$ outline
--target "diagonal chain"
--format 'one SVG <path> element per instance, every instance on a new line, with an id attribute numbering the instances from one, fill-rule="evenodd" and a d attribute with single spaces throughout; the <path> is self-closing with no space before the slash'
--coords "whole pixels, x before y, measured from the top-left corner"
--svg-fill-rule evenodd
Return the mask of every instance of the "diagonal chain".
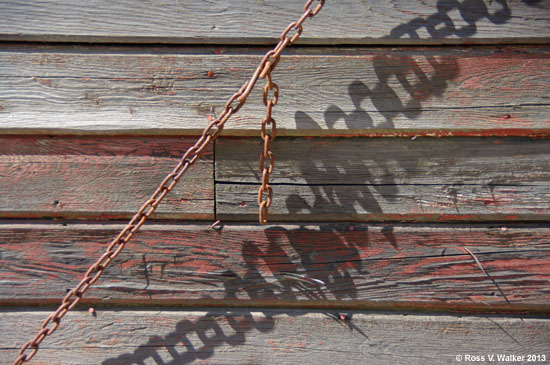
<path id="1" fill-rule="evenodd" d="M 302 25 L 306 19 L 315 16 L 322 9 L 325 0 L 318 0 L 319 4 L 312 10 L 313 0 L 308 0 L 304 7 L 304 13 L 298 20 L 290 23 L 283 32 L 279 41 L 275 48 L 266 53 L 251 78 L 242 85 L 240 89 L 229 98 L 221 114 L 208 124 L 194 145 L 187 150 L 171 173 L 167 175 L 149 199 L 144 203 L 117 237 L 113 239 L 102 256 L 91 266 L 77 286 L 68 292 L 55 312 L 49 315 L 44 321 L 37 335 L 22 346 L 14 363 L 18 365 L 29 361 L 36 355 L 43 340 L 57 330 L 61 320 L 69 310 L 73 309 L 80 301 L 90 286 L 97 282 L 109 264 L 116 258 L 139 229 L 152 214 L 163 199 L 175 186 L 184 174 L 195 162 L 210 142 L 216 139 L 222 131 L 227 120 L 243 106 L 259 78 L 268 78 L 264 90 L 264 103 L 267 108 L 267 115 L 263 122 L 261 135 L 264 140 L 264 150 L 260 158 L 260 170 L 262 170 L 262 184 L 259 191 L 258 200 L 260 207 L 260 220 L 262 224 L 267 222 L 267 213 L 272 197 L 272 189 L 269 184 L 269 174 L 273 171 L 274 157 L 270 149 L 271 141 L 275 138 L 276 130 L 275 120 L 271 116 L 271 112 L 278 99 L 278 87 L 271 79 L 271 73 L 279 62 L 281 54 L 286 47 L 293 44 L 302 33 Z M 274 93 L 274 98 L 268 101 L 268 94 L 271 89 Z M 271 134 L 266 133 L 266 125 L 271 125 Z M 268 194 L 267 200 L 262 201 L 263 192 Z M 267 159 L 270 166 L 264 167 Z"/>

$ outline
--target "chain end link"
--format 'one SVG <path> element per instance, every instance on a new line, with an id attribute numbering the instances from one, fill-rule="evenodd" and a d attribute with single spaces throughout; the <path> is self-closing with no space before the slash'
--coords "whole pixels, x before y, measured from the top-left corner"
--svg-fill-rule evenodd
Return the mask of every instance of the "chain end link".
<path id="1" fill-rule="evenodd" d="M 261 225 L 265 225 L 267 223 L 268 219 L 268 210 L 267 203 L 268 202 L 264 201 L 260 204 L 259 209 L 259 222 Z"/>

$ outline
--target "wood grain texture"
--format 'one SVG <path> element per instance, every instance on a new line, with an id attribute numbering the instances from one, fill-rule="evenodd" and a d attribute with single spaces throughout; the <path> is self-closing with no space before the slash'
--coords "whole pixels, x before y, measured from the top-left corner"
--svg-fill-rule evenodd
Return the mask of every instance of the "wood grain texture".
<path id="1" fill-rule="evenodd" d="M 536 354 L 548 357 L 550 323 L 547 319 L 461 316 L 442 316 L 387 314 L 352 312 L 350 320 L 338 321 L 332 312 L 279 311 L 250 309 L 198 311 L 154 311 L 150 310 L 118 311 L 99 309 L 94 316 L 87 312 L 71 312 L 65 318 L 56 334 L 46 339 L 32 363 L 36 365 L 69 362 L 73 364 L 181 364 L 195 362 L 230 363 L 293 364 L 299 363 L 337 364 L 380 363 L 403 364 L 419 363 L 456 364 L 456 355 L 471 355 L 484 356 L 487 362 L 490 355 L 502 354 L 524 356 Z M 38 326 L 49 313 L 44 311 L 20 311 L 14 312 L 3 310 L 0 314 L 0 331 L 13 335 L 0 337 L 0 362 L 9 363 L 16 356 L 16 345 L 21 345 L 38 330 Z M 531 362 L 539 365 L 545 361 Z M 12 333 L 14 326 L 19 329 Z"/>
<path id="2" fill-rule="evenodd" d="M 290 21 L 297 20 L 302 13 L 304 1 L 283 1 L 259 2 L 254 0 L 173 2 L 158 0 L 138 3 L 127 0 L 114 3 L 105 0 L 95 1 L 93 5 L 65 0 L 61 1 L 45 0 L 29 2 L 18 0 L 3 3 L 0 15 L 0 39 L 22 41 L 91 42 L 253 44 L 273 42 Z M 301 44 L 378 44 L 475 43 L 546 42 L 550 35 L 550 4 L 544 0 L 526 1 L 512 0 L 485 1 L 481 0 L 459 1 L 437 0 L 396 0 L 389 2 L 381 0 L 348 0 L 328 3 L 318 17 L 306 23 L 304 33 L 300 40 Z"/>
<path id="3" fill-rule="evenodd" d="M 254 225 L 223 225 L 222 229 L 213 230 L 207 225 L 145 225 L 136 237 L 105 272 L 101 280 L 90 289 L 83 300 L 88 304 L 193 305 L 205 306 L 220 305 L 279 307 L 344 308 L 408 308 L 478 312 L 513 311 L 547 313 L 549 309 L 550 230 L 547 226 L 429 225 L 372 225 L 346 224 L 273 225 L 265 227 Z M 5 222 L 0 227 L 0 305 L 57 304 L 66 291 L 75 285 L 92 262 L 102 254 L 106 244 L 120 231 L 121 225 L 89 224 L 16 224 Z M 298 273 L 306 277 L 323 281 L 325 285 L 313 285 L 293 278 L 286 273 Z M 463 247 L 473 251 L 490 277 L 486 276 Z"/>
<path id="4" fill-rule="evenodd" d="M 279 138 L 271 145 L 275 155 L 275 169 L 270 179 L 275 194 L 270 212 L 272 220 L 443 220 L 548 220 L 550 210 L 548 190 L 550 179 L 549 173 L 550 145 L 546 139 L 514 138 L 417 138 L 413 139 L 395 138 L 319 138 L 315 139 L 291 138 Z M 223 219 L 253 219 L 257 211 L 257 188 L 260 183 L 258 155 L 263 148 L 259 140 L 243 139 L 220 139 L 216 147 L 216 200 L 218 216 Z"/>
<path id="5" fill-rule="evenodd" d="M 166 138 L 128 137 L 70 137 L 36 136 L 2 136 L 0 140 L 0 184 L 2 191 L 0 198 L 0 217 L 37 217 L 106 218 L 131 217 L 152 194 L 167 174 L 173 170 L 183 154 L 194 142 L 195 138 L 175 137 Z M 205 154 L 158 207 L 156 217 L 209 218 L 213 217 L 213 181 L 212 148 L 208 147 Z"/>
<path id="6" fill-rule="evenodd" d="M 453 186 L 431 185 L 354 185 L 349 186 L 328 184 L 323 186 L 291 185 L 272 185 L 274 193 L 273 203 L 269 210 L 270 221 L 409 221 L 413 222 L 478 221 L 546 221 L 550 220 L 550 197 L 547 186 L 489 186 L 483 187 L 467 185 Z M 259 184 L 252 185 L 216 184 L 216 198 L 217 212 L 220 219 L 236 221 L 257 220 L 258 213 L 257 196 Z"/>
<path id="7" fill-rule="evenodd" d="M 544 185 L 550 184 L 550 140 L 514 137 L 504 138 L 399 138 L 278 138 L 272 144 L 276 167 L 270 177 L 272 184 L 346 185 L 365 184 L 390 185 L 411 184 L 444 185 Z M 216 144 L 216 181 L 222 183 L 260 183 L 258 156 L 264 145 L 260 138 L 220 138 Z"/>
<path id="8" fill-rule="evenodd" d="M 550 104 L 547 97 L 550 92 L 550 49 L 546 46 L 516 46 L 507 48 L 493 47 L 465 48 L 299 48 L 289 49 L 273 75 L 280 88 L 280 102 L 273 111 L 281 135 L 349 135 L 404 132 L 421 134 L 456 133 L 466 135 L 536 134 L 550 129 Z M 151 47 L 106 48 L 102 47 L 23 47 L 6 44 L 0 53 L 0 129 L 5 133 L 82 133 L 197 134 L 207 125 L 209 116 L 219 113 L 228 99 L 252 74 L 265 50 L 249 48 L 176 48 L 166 49 Z M 227 123 L 224 131 L 226 135 L 256 135 L 265 113 L 259 89 L 263 86 L 261 80 L 245 107 Z"/>

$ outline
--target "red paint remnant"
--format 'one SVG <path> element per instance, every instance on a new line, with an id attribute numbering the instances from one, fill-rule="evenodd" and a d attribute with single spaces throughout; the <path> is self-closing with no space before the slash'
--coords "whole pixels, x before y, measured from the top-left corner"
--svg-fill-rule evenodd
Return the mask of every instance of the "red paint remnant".
<path id="1" fill-rule="evenodd" d="M 91 79 L 90 77 L 81 77 L 81 80 L 88 81 L 92 80 Z"/>
<path id="2" fill-rule="evenodd" d="M 208 78 L 212 78 L 214 75 L 214 73 L 211 69 L 209 72 L 208 70 L 207 76 L 208 74 Z"/>
<path id="3" fill-rule="evenodd" d="M 349 229 L 350 231 L 354 231 L 354 226 L 350 226 Z"/>
<path id="4" fill-rule="evenodd" d="M 118 344 L 120 342 L 119 340 L 115 338 L 116 339 L 108 340 L 110 341 L 105 341 L 104 344 L 111 346 Z"/>
<path id="5" fill-rule="evenodd" d="M 184 268 L 190 267 L 198 273 L 210 273 L 220 269 L 219 265 L 215 263 L 212 263 L 204 259 L 198 259 L 196 260 L 192 260 L 186 263 L 185 264 Z"/>
<path id="6" fill-rule="evenodd" d="M 473 220 L 476 216 L 473 214 L 457 215 L 459 214 L 442 214 L 437 216 L 437 220 L 440 221 L 447 221 L 466 220 Z"/>
<path id="7" fill-rule="evenodd" d="M 338 265 L 337 266 L 338 270 L 340 271 L 344 271 L 347 269 L 353 270 L 355 267 L 355 263 L 354 263 L 347 261 L 348 262 L 344 262 Z"/>
<path id="8" fill-rule="evenodd" d="M 306 344 L 302 342 L 298 342 L 294 344 L 289 344 L 289 346 L 296 348 L 302 348 L 302 349 L 306 348 Z"/>
<path id="9" fill-rule="evenodd" d="M 498 139 L 494 141 L 494 144 L 503 144 L 504 142 L 502 140 Z"/>
<path id="10" fill-rule="evenodd" d="M 329 140 L 318 140 L 314 142 L 314 146 L 320 148 L 330 146 L 333 142 Z"/>
<path id="11" fill-rule="evenodd" d="M 0 111 L 4 109 L 3 108 L 0 104 Z"/>
<path id="12" fill-rule="evenodd" d="M 217 54 L 221 54 L 225 53 L 226 50 L 222 48 L 220 49 L 218 49 L 214 50 L 214 53 Z"/>
<path id="13" fill-rule="evenodd" d="M 439 276 L 443 276 L 443 274 L 458 277 L 464 273 L 463 264 L 461 261 L 464 258 L 460 256 L 441 256 L 437 257 L 428 257 L 423 259 L 419 259 L 416 263 L 412 263 L 402 268 L 402 272 L 396 273 L 396 276 L 415 276 L 416 279 L 435 279 Z M 429 271 L 429 274 L 424 272 Z"/>
<path id="14" fill-rule="evenodd" d="M 170 91 L 166 93 L 168 94 L 166 95 L 172 96 L 176 95 L 176 92 L 174 91 Z"/>
<path id="15" fill-rule="evenodd" d="M 244 201 L 243 200 L 240 204 L 241 207 L 245 207 L 246 206 L 246 202 Z"/>
<path id="16" fill-rule="evenodd" d="M 453 137 L 516 137 L 546 138 L 550 137 L 550 131 L 546 129 L 512 128 L 494 128 L 496 129 L 472 130 L 442 130 L 406 131 L 383 131 L 352 133 L 351 134 L 346 131 L 342 131 L 342 133 L 323 133 L 319 135 L 322 137 L 339 137 L 346 138 L 367 137 L 371 138 L 390 137 L 402 137 L 406 138 L 419 137 L 430 137 L 434 138 Z M 319 138 L 318 136 L 299 136 L 305 139 L 312 139 Z M 511 120 L 511 122 L 516 120 Z"/>
<path id="17" fill-rule="evenodd" d="M 185 202 L 186 204 L 186 200 L 183 198 L 181 198 L 180 201 L 180 203 L 184 204 Z"/>
<path id="18" fill-rule="evenodd" d="M 40 84 L 45 85 L 51 87 L 52 85 L 52 80 L 50 79 L 40 79 L 39 82 Z"/>
<path id="19" fill-rule="evenodd" d="M 208 121 L 212 122 L 211 121 L 213 120 L 213 116 L 212 115 L 208 115 Z"/>
<path id="20" fill-rule="evenodd" d="M 509 119 L 512 117 L 510 116 L 512 115 L 508 114 L 504 116 L 504 119 Z"/>
<path id="21" fill-rule="evenodd" d="M 482 264 L 489 273 L 494 273 L 499 270 L 504 271 L 511 271 L 531 273 L 530 280 L 534 280 L 537 279 L 546 281 L 546 277 L 550 272 L 550 267 L 544 259 L 538 260 L 523 258 L 516 259 L 511 259 L 499 260 L 487 262 L 487 261 Z"/>

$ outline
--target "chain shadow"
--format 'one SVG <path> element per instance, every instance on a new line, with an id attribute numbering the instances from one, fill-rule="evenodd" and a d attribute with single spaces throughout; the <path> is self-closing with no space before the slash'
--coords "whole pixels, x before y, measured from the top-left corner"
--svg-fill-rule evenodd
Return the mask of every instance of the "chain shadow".
<path id="1" fill-rule="evenodd" d="M 263 231 L 264 237 L 254 242 L 243 238 L 239 261 L 240 268 L 211 274 L 224 289 L 224 300 L 243 300 L 243 295 L 251 300 L 265 303 L 283 301 L 307 301 L 357 299 L 358 295 L 352 276 L 368 274 L 361 259 L 357 245 L 368 245 L 368 227 L 358 225 L 351 231 L 347 224 L 334 224 L 323 228 L 322 240 L 312 243 L 310 232 L 321 228 L 300 226 L 294 229 L 277 226 L 267 228 Z M 266 333 L 275 330 L 274 311 L 256 310 L 263 316 L 254 316 L 246 309 L 226 310 L 211 310 L 194 321 L 186 319 L 177 322 L 173 331 L 163 336 L 152 335 L 147 342 L 136 347 L 134 351 L 104 361 L 103 365 L 157 363 L 162 364 L 180 364 L 207 359 L 221 346 L 239 346 L 246 343 L 246 338 L 258 332 Z M 151 281 L 166 280 L 179 276 L 183 282 L 191 280 L 188 273 L 174 273 L 186 261 L 179 255 L 176 261 L 166 258 L 161 262 L 158 258 L 156 262 L 172 273 L 171 278 L 164 278 L 161 272 L 143 274 L 147 287 Z M 326 316 L 367 338 L 366 334 L 354 326 L 349 316 L 344 321 L 338 313 L 325 312 Z M 152 262 L 139 252 L 136 256 L 136 264 L 141 261 Z M 285 313 L 292 316 L 299 315 L 291 312 Z"/>
<path id="2" fill-rule="evenodd" d="M 213 311 L 206 314 L 195 321 L 187 320 L 179 321 L 172 332 L 162 337 L 153 335 L 146 344 L 139 345 L 133 353 L 124 354 L 118 357 L 105 360 L 102 364 L 106 365 L 125 364 L 144 364 L 153 361 L 157 364 L 183 364 L 206 359 L 212 356 L 216 348 L 226 343 L 231 346 L 243 345 L 246 341 L 246 333 L 255 329 L 259 331 L 264 332 L 272 330 L 274 325 L 273 319 L 268 317 L 257 322 L 250 313 L 239 311 L 235 312 L 227 311 Z M 201 346 L 196 347 L 196 337 L 200 340 Z M 166 353 L 170 356 L 170 360 L 166 361 Z M 227 325 L 233 333 L 227 334 L 228 330 Z"/>
<path id="3" fill-rule="evenodd" d="M 274 329 L 275 322 L 270 312 L 262 312 L 265 316 L 258 320 L 249 312 L 241 310 L 213 310 L 193 321 L 186 319 L 178 322 L 173 331 L 164 336 L 151 336 L 147 343 L 141 344 L 131 353 L 126 353 L 114 358 L 107 359 L 101 363 L 105 365 L 138 364 L 152 363 L 161 364 L 183 364 L 206 359 L 214 355 L 216 348 L 226 345 L 237 346 L 246 344 L 246 334 L 256 330 L 262 332 L 268 332 Z M 222 281 L 226 294 L 225 299 L 236 299 L 239 291 L 246 291 L 251 299 L 257 298 L 258 294 L 269 293 L 269 288 L 258 289 L 253 285 L 249 285 L 250 276 L 256 277 L 254 282 L 258 283 L 258 277 L 249 271 L 242 277 L 233 271 L 227 270 L 220 275 L 216 274 Z M 179 261 L 175 261 L 170 264 L 177 266 Z M 169 361 L 165 358 L 169 356 Z"/>
<path id="4" fill-rule="evenodd" d="M 429 98 L 441 96 L 448 87 L 449 83 L 459 75 L 460 68 L 455 57 L 437 57 L 427 51 L 420 56 L 414 57 L 406 53 L 377 55 L 372 59 L 372 66 L 378 82 L 371 86 L 360 80 L 353 81 L 348 87 L 348 93 L 354 109 L 348 112 L 336 105 L 331 105 L 324 111 L 325 127 L 333 130 L 337 122 L 343 121 L 347 128 L 354 130 L 377 129 L 395 129 L 395 119 L 402 116 L 408 119 L 417 119 L 422 115 L 424 102 Z M 413 164 L 406 164 L 394 156 L 373 154 L 370 167 L 364 166 L 366 177 L 360 187 L 346 189 L 317 183 L 322 176 L 333 178 L 337 176 L 341 184 L 347 184 L 348 178 L 353 170 L 358 168 L 357 162 L 350 158 L 344 158 L 334 167 L 320 160 L 318 168 L 310 161 L 301 161 L 299 168 L 314 197 L 309 199 L 296 194 L 289 196 L 286 201 L 287 210 L 293 215 L 302 211 L 310 213 L 323 211 L 323 207 L 330 207 L 330 212 L 336 214 L 355 214 L 358 207 L 371 214 L 383 214 L 380 199 L 396 202 L 399 192 L 398 186 L 390 171 L 392 165 L 396 164 L 408 174 Z M 420 32 L 425 31 L 430 37 L 441 38 L 454 36 L 462 38 L 472 37 L 477 31 L 477 22 L 485 18 L 494 24 L 505 24 L 511 17 L 511 9 L 506 0 L 497 0 L 487 3 L 482 0 L 469 0 L 462 2 L 455 0 L 439 0 L 436 6 L 437 12 L 425 18 L 418 17 L 391 30 L 389 37 L 394 39 L 407 37 L 413 39 L 421 38 Z M 297 129 L 323 129 L 322 124 L 317 122 L 305 112 L 297 111 L 295 117 Z M 372 112 L 367 111 L 361 104 L 368 101 L 375 108 L 376 114 L 382 117 L 382 121 L 375 124 Z M 460 21 L 467 25 L 457 27 L 458 19 L 453 21 L 451 12 L 458 12 Z M 368 169 L 382 171 L 385 178 L 381 181 L 375 177 L 375 172 Z M 397 87 L 405 91 L 399 94 Z"/>
<path id="5" fill-rule="evenodd" d="M 433 68 L 429 74 L 423 70 L 419 59 L 405 54 L 396 56 L 391 54 L 375 56 L 372 62 L 374 71 L 378 79 L 376 85 L 369 86 L 359 79 L 349 84 L 348 91 L 354 110 L 348 113 L 335 105 L 329 106 L 325 112 L 325 124 L 330 130 L 338 120 L 343 119 L 349 129 L 394 128 L 394 120 L 399 114 L 411 119 L 417 119 L 422 113 L 422 102 L 433 96 L 441 96 L 450 83 L 460 72 L 459 66 L 455 58 L 438 58 L 425 51 L 424 60 Z M 425 18 L 419 17 L 396 27 L 390 32 L 389 39 L 407 38 L 416 39 L 420 38 L 419 32 L 423 29 L 433 38 L 444 38 L 454 36 L 461 38 L 472 37 L 477 31 L 477 22 L 485 18 L 494 24 L 505 24 L 511 17 L 511 10 L 506 0 L 490 1 L 491 8 L 497 7 L 496 11 L 490 12 L 485 0 L 469 0 L 461 3 L 457 0 L 439 0 L 436 6 L 437 12 Z M 366 100 L 370 100 L 376 111 L 383 116 L 384 121 L 375 126 L 371 115 L 360 105 Z M 306 113 L 296 112 L 296 127 L 315 127 L 316 123 L 309 120 Z M 409 96 L 401 98 L 390 82 L 394 77 Z M 461 19 L 466 25 L 458 28 L 449 13 L 457 10 Z"/>
<path id="6" fill-rule="evenodd" d="M 265 230 L 266 242 L 260 243 L 244 240 L 242 247 L 242 260 L 245 266 L 242 274 L 228 269 L 220 276 L 227 300 L 236 300 L 245 292 L 250 299 L 264 301 L 331 300 L 358 299 L 358 292 L 352 276 L 369 274 L 362 262 L 356 242 L 343 233 L 347 228 L 336 223 L 326 234 L 322 242 L 312 243 L 309 237 L 311 229 L 302 225 L 295 229 L 272 227 Z M 422 102 L 430 97 L 442 95 L 448 85 L 460 71 L 455 59 L 440 60 L 427 54 L 425 58 L 434 71 L 428 75 L 413 57 L 375 56 L 372 64 L 379 83 L 368 85 L 359 79 L 349 85 L 348 91 L 354 110 L 348 113 L 336 105 L 330 105 L 324 113 L 325 122 L 330 130 L 342 118 L 349 129 L 395 128 L 394 119 L 401 115 L 412 120 L 422 115 Z M 140 345 L 132 352 L 104 361 L 103 365 L 128 364 L 142 364 L 153 361 L 159 364 L 180 364 L 207 359 L 222 345 L 238 346 L 246 343 L 246 335 L 253 336 L 253 331 L 268 332 L 275 330 L 275 320 L 271 311 L 260 311 L 264 317 L 257 321 L 249 311 L 209 311 L 196 321 L 183 320 L 177 323 L 173 331 L 163 336 L 151 336 L 148 342 Z M 495 0 L 502 8 L 491 14 L 483 0 L 468 0 L 462 3 L 455 0 L 440 0 L 437 4 L 437 12 L 426 18 L 416 18 L 393 29 L 390 34 L 391 38 L 419 37 L 418 30 L 423 28 L 433 37 L 470 37 L 476 33 L 476 22 L 484 18 L 496 24 L 503 24 L 511 18 L 511 12 L 506 0 Z M 312 185 L 304 173 L 314 195 L 313 204 L 298 195 L 291 195 L 286 202 L 289 212 L 296 213 L 303 209 L 312 212 L 328 202 L 333 213 L 350 209 L 338 204 L 342 197 L 333 187 Z M 354 192 L 351 200 L 369 212 L 382 213 L 382 208 L 369 188 Z M 365 181 L 372 189 L 376 189 L 389 199 L 398 192 L 395 181 L 387 181 L 382 187 L 373 176 Z M 344 180 L 353 167 L 346 159 L 334 170 L 325 164 L 313 172 L 319 176 L 337 172 Z M 295 117 L 297 128 L 322 129 L 321 125 L 304 112 L 297 111 Z M 376 125 L 369 113 L 360 104 L 369 99 L 385 121 Z M 394 249 L 399 249 L 392 226 L 388 225 L 382 232 Z M 395 77 L 409 96 L 403 100 L 392 86 L 390 80 Z M 466 26 L 456 27 L 448 13 L 457 9 Z M 386 160 L 377 160 L 377 168 L 389 170 Z M 161 356 L 162 348 L 172 357 L 168 361 Z M 199 347 L 191 341 L 191 337 L 200 339 Z M 537 4 L 537 0 L 521 0 L 528 4 Z M 364 235 L 360 244 L 369 244 Z M 339 319 L 332 313 L 326 313 L 328 317 Z M 228 335 L 226 324 L 231 328 L 232 333 Z M 351 192 L 346 191 L 347 201 Z M 299 170 L 306 171 L 303 164 Z M 409 81 L 412 75 L 416 82 Z"/>
<path id="7" fill-rule="evenodd" d="M 353 232 L 347 232 L 347 225 L 334 224 L 324 228 L 322 241 L 312 242 L 310 233 L 317 228 L 309 228 L 302 225 L 294 229 L 288 229 L 284 227 L 272 227 L 264 231 L 268 242 L 264 244 L 253 243 L 249 241 L 244 243 L 242 253 L 251 278 L 262 281 L 261 272 L 267 272 L 278 280 L 276 288 L 272 288 L 269 292 L 262 293 L 263 298 L 270 298 L 278 300 L 298 300 L 305 297 L 312 300 L 357 299 L 357 290 L 352 279 L 352 275 L 364 275 L 368 274 L 362 263 L 358 248 L 359 242 L 368 242 L 365 237 L 366 227 L 360 228 Z M 361 236 L 361 241 L 355 241 L 354 237 Z"/>

